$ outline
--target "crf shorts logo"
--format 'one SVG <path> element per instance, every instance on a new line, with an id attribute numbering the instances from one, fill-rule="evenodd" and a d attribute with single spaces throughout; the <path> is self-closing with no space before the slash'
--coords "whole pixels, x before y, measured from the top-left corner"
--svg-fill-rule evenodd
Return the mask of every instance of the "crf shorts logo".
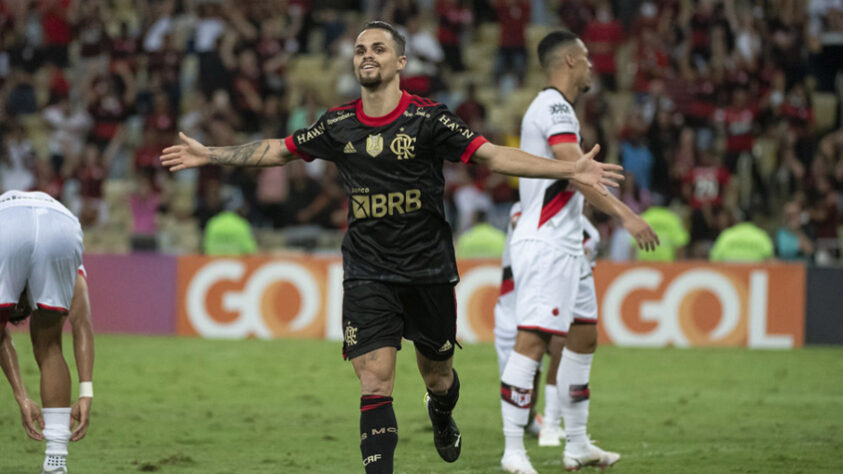
<path id="1" fill-rule="evenodd" d="M 630 346 L 693 346 L 744 345 L 761 348 L 786 348 L 802 343 L 802 318 L 804 295 L 804 269 L 796 276 L 792 269 L 773 266 L 725 266 L 682 264 L 651 267 L 602 264 L 596 271 L 602 331 L 612 343 Z M 784 289 L 790 296 L 782 298 Z"/>
<path id="2" fill-rule="evenodd" d="M 222 259 L 216 260 L 196 258 L 184 266 L 197 266 L 192 275 L 180 275 L 180 285 L 183 289 L 184 298 L 181 304 L 179 319 L 179 332 L 217 338 L 235 338 L 252 337 L 267 338 L 284 336 L 325 337 L 325 265 L 320 266 L 308 261 L 280 261 L 253 259 L 237 260 Z M 182 274 L 190 270 L 183 269 Z"/>

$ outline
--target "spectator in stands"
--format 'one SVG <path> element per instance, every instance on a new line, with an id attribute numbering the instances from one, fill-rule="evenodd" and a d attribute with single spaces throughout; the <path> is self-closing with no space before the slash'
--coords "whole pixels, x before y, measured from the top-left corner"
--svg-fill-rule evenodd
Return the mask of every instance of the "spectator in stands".
<path id="1" fill-rule="evenodd" d="M 802 210 L 800 204 L 796 201 L 791 201 L 784 205 L 783 217 L 784 226 L 778 229 L 775 235 L 775 240 L 776 254 L 780 259 L 787 260 L 812 260 L 814 252 L 814 244 L 812 240 L 809 236 L 809 230 L 806 221 L 808 217 Z"/>
<path id="2" fill-rule="evenodd" d="M 85 109 L 77 104 L 73 105 L 67 96 L 61 96 L 53 98 L 53 103 L 44 109 L 43 116 L 44 120 L 52 130 L 48 146 L 53 166 L 56 172 L 60 172 L 66 155 L 77 155 L 81 153 L 84 145 L 86 136 L 93 123 L 92 118 Z"/>
<path id="3" fill-rule="evenodd" d="M 625 180 L 621 182 L 618 192 L 618 198 L 634 212 L 640 214 L 650 206 L 652 199 L 649 191 L 638 186 L 635 175 L 627 172 L 625 174 Z"/>
<path id="4" fill-rule="evenodd" d="M 308 224 L 307 218 L 315 214 L 310 207 L 321 193 L 319 182 L 308 176 L 307 170 L 305 164 L 300 161 L 295 161 L 286 166 L 289 193 L 287 201 L 284 207 L 285 221 L 285 225 L 294 226 L 299 225 Z"/>
<path id="5" fill-rule="evenodd" d="M 843 4 L 837 1 L 815 1 L 810 1 L 808 7 L 810 15 L 809 34 L 809 47 L 813 55 L 813 71 L 817 79 L 817 90 L 824 92 L 833 92 L 835 88 L 835 81 L 843 67 Z"/>
<path id="6" fill-rule="evenodd" d="M 214 2 L 200 2 L 197 7 L 198 18 L 196 23 L 195 34 L 193 39 L 194 49 L 198 54 L 199 62 L 199 69 L 198 78 L 200 82 L 200 88 L 206 97 L 210 98 L 214 91 L 227 88 L 227 73 L 219 53 L 219 47 L 220 40 L 225 32 L 226 24 L 221 15 L 221 5 Z"/>
<path id="7" fill-rule="evenodd" d="M 480 102 L 476 96 L 476 84 L 472 82 L 467 85 L 467 95 L 465 99 L 455 110 L 455 114 L 459 117 L 473 130 L 484 130 L 486 117 L 487 116 L 486 107 Z"/>
<path id="8" fill-rule="evenodd" d="M 840 256 L 838 229 L 840 223 L 838 207 L 838 194 L 832 187 L 830 178 L 822 175 L 808 192 L 808 212 L 815 232 L 816 244 L 816 261 L 821 264 L 827 264 Z"/>
<path id="9" fill-rule="evenodd" d="M 208 255 L 225 256 L 237 256 L 256 253 L 257 247 L 248 221 L 239 214 L 231 211 L 223 211 L 209 220 L 205 229 L 203 243 L 204 252 Z"/>
<path id="10" fill-rule="evenodd" d="M 473 18 L 472 13 L 463 0 L 436 0 L 435 8 L 438 21 L 438 28 L 437 37 L 444 54 L 445 62 L 452 72 L 461 72 L 465 70 L 462 57 L 462 36 L 465 30 L 472 24 Z"/>
<path id="11" fill-rule="evenodd" d="M 194 213 L 194 217 L 196 218 L 201 229 L 205 229 L 208 222 L 211 218 L 224 210 L 224 203 L 222 193 L 222 184 L 219 179 L 206 179 L 202 181 L 201 194 L 198 200 Z"/>
<path id="12" fill-rule="evenodd" d="M 517 79 L 517 86 L 522 85 L 527 72 L 526 29 L 529 24 L 531 4 L 529 0 L 494 0 L 493 4 L 495 9 L 500 26 L 499 45 L 493 72 L 495 82 L 502 86 L 502 81 L 506 75 L 514 75 Z"/>
<path id="13" fill-rule="evenodd" d="M 685 254 L 685 247 L 689 242 L 689 235 L 680 216 L 668 207 L 652 206 L 640 215 L 653 228 L 661 244 L 651 251 L 639 251 L 637 255 L 639 261 L 655 261 L 668 262 L 683 258 Z M 635 240 L 631 239 L 631 245 L 635 248 Z"/>
<path id="14" fill-rule="evenodd" d="M 716 262 L 760 262 L 772 259 L 774 255 L 774 249 L 772 241 L 766 232 L 748 220 L 723 230 L 718 237 L 710 253 L 710 260 Z"/>
<path id="15" fill-rule="evenodd" d="M 407 18 L 405 34 L 406 42 L 405 54 L 407 58 L 407 64 L 401 76 L 401 86 L 411 93 L 423 96 L 430 96 L 444 88 L 439 71 L 439 65 L 444 61 L 444 52 L 434 35 L 422 28 L 420 18 L 417 14 Z"/>
<path id="16" fill-rule="evenodd" d="M 106 76 L 90 77 L 85 94 L 88 106 L 88 110 L 93 120 L 93 126 L 89 139 L 102 150 L 110 143 L 126 120 L 133 112 L 136 95 L 136 84 L 134 75 L 125 63 L 120 63 L 115 66 L 115 72 L 121 83 L 119 87 L 112 76 Z M 118 88 L 122 87 L 122 92 Z"/>
<path id="17" fill-rule="evenodd" d="M 685 176 L 683 191 L 686 203 L 690 204 L 691 212 L 691 242 L 695 247 L 693 251 L 693 256 L 699 258 L 704 257 L 708 247 L 716 236 L 718 227 L 717 216 L 723 205 L 730 176 L 727 169 L 720 164 L 719 158 L 713 151 L 707 150 L 701 153 L 699 163 Z"/>
<path id="18" fill-rule="evenodd" d="M 455 251 L 457 258 L 500 258 L 503 253 L 506 242 L 506 234 L 497 228 L 488 223 L 486 214 L 482 211 L 477 211 L 473 216 L 474 225 L 461 235 L 458 239 L 455 247 Z"/>
<path id="19" fill-rule="evenodd" d="M 131 247 L 132 251 L 157 251 L 157 234 L 158 228 L 157 221 L 158 213 L 165 209 L 159 193 L 155 190 L 152 173 L 145 171 L 138 174 L 135 184 L 135 189 L 129 197 L 129 205 L 132 217 L 132 226 Z"/>
<path id="20" fill-rule="evenodd" d="M 615 54 L 617 49 L 624 39 L 624 32 L 621 23 L 613 17 L 611 7 L 607 0 L 603 0 L 598 3 L 595 16 L 586 27 L 583 39 L 588 47 L 590 54 L 594 72 L 599 76 L 601 84 L 608 90 L 613 92 L 617 90 Z"/>
<path id="21" fill-rule="evenodd" d="M 647 146 L 644 125 L 639 113 L 631 113 L 627 121 L 627 124 L 622 134 L 623 138 L 620 148 L 621 150 L 620 161 L 626 171 L 634 176 L 636 182 L 641 189 L 649 192 L 651 183 L 653 162 L 654 160 L 652 154 Z"/>
<path id="22" fill-rule="evenodd" d="M 31 141 L 27 139 L 24 126 L 12 121 L 10 129 L 5 138 L 4 149 L 0 154 L 0 182 L 4 191 L 15 190 L 30 191 L 37 185 L 34 172 L 36 164 L 36 155 Z"/>
<path id="23" fill-rule="evenodd" d="M 290 134 L 294 131 L 308 126 L 316 121 L 321 115 L 325 113 L 326 109 L 319 101 L 319 97 L 315 90 L 311 88 L 306 88 L 301 99 L 301 103 L 293 109 L 287 122 L 286 134 Z"/>
<path id="24" fill-rule="evenodd" d="M 69 47 L 73 37 L 72 32 L 71 7 L 73 2 L 69 0 L 45 0 L 39 3 L 44 39 L 45 55 L 48 61 L 61 68 L 66 68 L 69 64 Z"/>

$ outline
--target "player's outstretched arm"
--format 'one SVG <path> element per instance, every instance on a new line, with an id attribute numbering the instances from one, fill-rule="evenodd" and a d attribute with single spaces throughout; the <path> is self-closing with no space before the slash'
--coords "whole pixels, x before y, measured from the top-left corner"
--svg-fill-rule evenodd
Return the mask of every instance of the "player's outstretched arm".
<path id="1" fill-rule="evenodd" d="M 11 340 L 11 337 L 4 323 L 0 331 L 0 365 L 12 388 L 16 400 L 20 408 L 22 423 L 26 433 L 31 438 L 39 441 L 44 439 L 39 429 L 43 429 L 44 425 L 43 417 L 39 406 L 29 398 L 21 377 L 19 368 L 17 355 Z"/>
<path id="2" fill-rule="evenodd" d="M 173 172 L 212 164 L 243 167 L 254 166 L 266 167 L 283 165 L 295 158 L 294 154 L 288 151 L 282 139 L 274 139 L 257 141 L 235 146 L 217 147 L 208 147 L 180 131 L 179 136 L 182 143 L 164 149 L 160 158 L 162 165 Z"/>
<path id="3" fill-rule="evenodd" d="M 87 282 L 82 275 L 77 275 L 77 280 L 68 318 L 71 324 L 75 357 L 79 382 L 92 382 L 92 376 L 94 361 L 94 337 L 91 314 Z M 71 417 L 73 425 L 71 436 L 71 441 L 81 440 L 86 435 L 89 424 L 92 401 L 92 396 L 83 396 L 80 392 L 80 399 L 72 406 Z"/>
<path id="4" fill-rule="evenodd" d="M 477 149 L 472 158 L 475 163 L 487 166 L 493 171 L 503 174 L 531 178 L 570 179 L 582 184 L 593 188 L 601 194 L 608 194 L 607 186 L 618 187 L 617 181 L 622 180 L 623 176 L 618 173 L 623 168 L 618 165 L 602 163 L 594 160 L 594 156 L 599 152 L 600 147 L 597 145 L 575 162 L 568 162 L 544 159 L 514 148 L 495 145 L 491 143 L 485 143 Z"/>
<path id="5" fill-rule="evenodd" d="M 655 248 L 659 243 L 657 235 L 645 221 L 621 201 L 611 194 L 597 192 L 593 187 L 585 185 L 579 182 L 574 182 L 574 186 L 579 190 L 590 203 L 602 211 L 619 219 L 624 227 L 635 239 L 640 249 L 649 251 Z M 560 143 L 552 146 L 552 150 L 556 161 L 572 163 L 578 163 L 582 158 L 582 153 L 577 143 Z"/>

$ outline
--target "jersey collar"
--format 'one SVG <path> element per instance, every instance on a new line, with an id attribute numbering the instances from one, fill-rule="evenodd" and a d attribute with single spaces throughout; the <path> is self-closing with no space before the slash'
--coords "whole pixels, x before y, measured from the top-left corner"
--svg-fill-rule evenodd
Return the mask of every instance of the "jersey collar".
<path id="1" fill-rule="evenodd" d="M 373 127 L 379 127 L 387 125 L 394 121 L 404 113 L 410 103 L 411 95 L 405 91 L 402 91 L 402 96 L 396 108 L 391 112 L 386 115 L 378 117 L 371 117 L 366 115 L 363 111 L 362 99 L 359 99 L 356 104 L 356 115 L 359 121 L 365 125 Z"/>
<path id="2" fill-rule="evenodd" d="M 562 96 L 565 101 L 572 105 L 573 105 L 573 101 L 572 103 L 560 90 L 555 87 L 551 86 L 548 86 L 541 90 L 543 91 L 548 90 L 553 90 L 560 94 Z"/>

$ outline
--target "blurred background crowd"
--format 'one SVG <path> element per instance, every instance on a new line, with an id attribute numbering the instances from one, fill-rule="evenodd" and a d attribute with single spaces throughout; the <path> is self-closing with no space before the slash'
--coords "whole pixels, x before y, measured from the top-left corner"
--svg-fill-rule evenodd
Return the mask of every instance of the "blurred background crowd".
<path id="1" fill-rule="evenodd" d="M 358 97 L 359 89 L 350 68 L 354 38 L 367 19 L 384 19 L 400 26 L 407 36 L 408 67 L 402 77 L 403 88 L 447 104 L 474 129 L 495 142 L 518 147 L 521 116 L 545 80 L 534 55 L 537 42 L 552 29 L 564 26 L 581 36 L 590 50 L 595 74 L 594 87 L 576 103 L 585 147 L 601 143 L 601 159 L 623 164 L 628 176 L 617 193 L 634 210 L 651 214 L 669 252 L 663 258 L 709 258 L 716 241 L 728 229 L 751 227 L 770 238 L 777 258 L 832 264 L 840 261 L 843 170 L 843 128 L 840 121 L 843 57 L 843 0 L 236 0 L 0 0 L 0 190 L 41 190 L 63 201 L 83 222 L 88 252 L 156 251 L 174 253 L 215 252 L 214 237 L 239 232 L 244 244 L 223 246 L 226 253 L 279 250 L 292 247 L 336 251 L 346 222 L 347 203 L 334 166 L 324 161 L 296 162 L 283 168 L 237 169 L 210 167 L 170 175 L 157 164 L 161 150 L 176 141 L 179 129 L 212 147 L 286 135 L 311 123 L 328 108 Z M 457 239 L 477 228 L 505 229 L 510 205 L 517 199 L 517 182 L 479 167 L 446 163 L 446 208 Z M 636 259 L 629 237 L 615 221 L 588 209 L 602 237 L 599 255 L 616 260 Z"/>

